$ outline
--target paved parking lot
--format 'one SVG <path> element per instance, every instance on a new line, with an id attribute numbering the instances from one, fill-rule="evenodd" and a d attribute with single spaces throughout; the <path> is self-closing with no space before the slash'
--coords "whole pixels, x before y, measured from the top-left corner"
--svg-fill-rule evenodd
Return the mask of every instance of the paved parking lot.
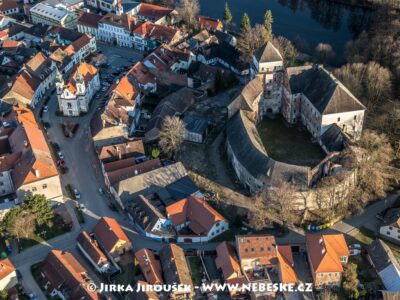
<path id="1" fill-rule="evenodd" d="M 131 65 L 135 63 L 143 58 L 143 53 L 137 51 L 131 48 L 120 47 L 104 43 L 97 42 L 97 46 L 98 50 L 102 52 L 108 59 L 108 64 L 116 68 L 127 65 Z"/>

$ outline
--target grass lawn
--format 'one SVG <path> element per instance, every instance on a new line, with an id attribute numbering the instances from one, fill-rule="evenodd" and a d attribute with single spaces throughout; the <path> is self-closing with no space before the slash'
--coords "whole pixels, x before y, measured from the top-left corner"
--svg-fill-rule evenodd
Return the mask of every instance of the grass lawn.
<path id="1" fill-rule="evenodd" d="M 257 127 L 260 137 L 269 156 L 276 160 L 291 164 L 302 165 L 313 167 L 319 163 L 326 155 L 322 148 L 316 143 L 311 142 L 312 137 L 305 128 L 296 126 L 292 127 L 287 127 L 284 122 L 283 118 L 279 116 L 274 119 L 266 117 L 257 125 Z"/>
<path id="2" fill-rule="evenodd" d="M 37 228 L 37 229 L 32 237 L 27 239 L 20 239 L 19 244 L 21 248 L 21 250 L 24 250 L 34 245 L 38 244 L 55 237 L 63 234 L 69 231 L 68 227 L 63 226 L 64 224 L 53 222 L 53 225 L 50 227 L 46 225 L 43 225 Z"/>
<path id="3" fill-rule="evenodd" d="M 201 285 L 201 280 L 203 277 L 203 267 L 200 258 L 196 256 L 192 257 L 187 257 L 188 262 L 191 272 L 193 283 L 196 285 Z"/>

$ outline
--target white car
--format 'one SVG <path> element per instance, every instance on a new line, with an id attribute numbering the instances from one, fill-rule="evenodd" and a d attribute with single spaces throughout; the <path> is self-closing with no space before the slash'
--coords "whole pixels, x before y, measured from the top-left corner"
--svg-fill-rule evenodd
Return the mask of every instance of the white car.
<path id="1" fill-rule="evenodd" d="M 43 108 L 43 112 L 46 113 L 50 110 L 49 109 L 48 106 L 44 106 Z"/>
<path id="2" fill-rule="evenodd" d="M 81 197 L 81 196 L 80 192 L 76 189 L 74 189 L 74 194 L 76 199 L 80 199 Z"/>
<path id="3" fill-rule="evenodd" d="M 85 212 L 86 210 L 86 208 L 84 204 L 80 204 L 79 207 L 81 211 Z"/>
<path id="4" fill-rule="evenodd" d="M 64 158 L 64 156 L 62 152 L 60 151 L 58 151 L 57 154 L 60 160 L 63 160 Z"/>

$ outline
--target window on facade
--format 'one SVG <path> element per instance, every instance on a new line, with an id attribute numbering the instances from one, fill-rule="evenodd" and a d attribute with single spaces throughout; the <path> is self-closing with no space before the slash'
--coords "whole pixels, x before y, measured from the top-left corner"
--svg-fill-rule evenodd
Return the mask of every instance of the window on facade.
<path id="1" fill-rule="evenodd" d="M 0 182 L 0 186 L 3 186 L 5 184 L 2 182 Z"/>
<path id="2" fill-rule="evenodd" d="M 48 188 L 47 187 L 47 184 L 43 184 L 42 187 L 44 189 Z"/>
<path id="3" fill-rule="evenodd" d="M 216 226 L 217 227 L 221 224 L 219 223 L 217 223 Z"/>
<path id="4" fill-rule="evenodd" d="M 338 117 L 337 121 L 340 122 L 340 117 Z"/>
<path id="5" fill-rule="evenodd" d="M 263 252 L 264 251 L 264 247 L 261 247 L 260 250 L 261 251 Z"/>
<path id="6" fill-rule="evenodd" d="M 389 226 L 389 230 L 392 230 L 394 228 L 391 226 Z"/>
<path id="7" fill-rule="evenodd" d="M 251 252 L 254 252 L 254 248 L 251 248 Z"/>
<path id="8" fill-rule="evenodd" d="M 72 109 L 72 104 L 71 103 L 67 103 L 67 107 L 68 109 Z"/>
<path id="9" fill-rule="evenodd" d="M 248 249 L 246 248 L 244 249 L 247 254 L 248 250 Z"/>
<path id="10" fill-rule="evenodd" d="M 356 114 L 355 116 L 354 114 L 354 120 L 358 119 L 357 118 Z"/>
<path id="11" fill-rule="evenodd" d="M 390 235 L 390 232 L 388 230 L 386 234 L 389 235 Z"/>
<path id="12" fill-rule="evenodd" d="M 38 190 L 37 189 L 36 187 L 32 187 L 32 191 L 34 192 Z"/>

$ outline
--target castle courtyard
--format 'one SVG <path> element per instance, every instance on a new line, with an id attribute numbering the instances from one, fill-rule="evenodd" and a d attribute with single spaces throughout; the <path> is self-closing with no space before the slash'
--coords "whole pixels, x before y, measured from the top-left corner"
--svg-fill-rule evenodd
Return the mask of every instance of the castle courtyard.
<path id="1" fill-rule="evenodd" d="M 318 143 L 312 141 L 312 137 L 306 129 L 300 125 L 288 126 L 280 115 L 273 118 L 266 117 L 256 126 L 264 146 L 269 156 L 275 160 L 291 164 L 313 167 L 317 165 L 325 156 L 325 153 Z"/>

